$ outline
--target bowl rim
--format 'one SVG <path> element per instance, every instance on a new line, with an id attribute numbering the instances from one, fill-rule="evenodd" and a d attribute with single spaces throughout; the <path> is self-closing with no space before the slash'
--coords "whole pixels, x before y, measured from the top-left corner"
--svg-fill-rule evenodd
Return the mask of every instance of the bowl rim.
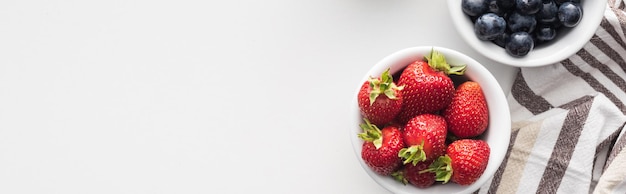
<path id="1" fill-rule="evenodd" d="M 486 133 L 497 133 L 493 136 L 487 136 L 485 140 L 491 143 L 495 142 L 499 147 L 496 149 L 491 145 L 491 152 L 487 168 L 483 174 L 474 184 L 467 186 L 461 186 L 457 184 L 449 183 L 445 187 L 437 186 L 422 189 L 409 185 L 403 185 L 389 177 L 379 175 L 370 169 L 361 158 L 362 140 L 356 136 L 362 131 L 358 125 L 353 125 L 349 132 L 354 152 L 361 166 L 372 179 L 387 190 L 397 194 L 422 193 L 470 193 L 477 190 L 493 176 L 500 166 L 507 152 L 510 139 L 511 129 L 511 121 L 508 103 L 503 91 L 493 75 L 481 64 L 472 58 L 466 55 L 454 50 L 442 47 L 432 46 L 417 46 L 403 49 L 395 52 L 385 57 L 373 66 L 362 79 L 354 94 L 358 93 L 360 88 L 370 75 L 379 75 L 390 66 L 390 72 L 397 72 L 412 62 L 418 59 L 422 59 L 424 54 L 428 53 L 433 49 L 438 51 L 445 55 L 449 63 L 456 64 L 462 62 L 468 65 L 466 74 L 470 80 L 476 81 L 482 84 L 487 83 L 483 90 L 489 104 L 498 104 L 498 106 L 488 106 L 491 115 L 499 115 L 499 119 L 489 119 L 489 127 Z M 352 101 L 351 106 L 353 110 L 353 114 L 351 123 L 362 123 L 362 117 L 359 110 L 356 94 Z M 500 130 L 491 129 L 491 127 L 500 126 Z M 448 57 L 451 55 L 455 57 Z"/>
<path id="2" fill-rule="evenodd" d="M 558 49 L 555 44 L 545 45 L 532 51 L 527 55 L 523 57 L 514 57 L 510 55 L 502 48 L 488 41 L 484 41 L 480 40 L 475 36 L 471 22 L 466 22 L 470 19 L 463 13 L 460 5 L 462 0 L 447 0 L 449 13 L 453 23 L 458 33 L 467 44 L 481 54 L 490 59 L 503 64 L 518 67 L 535 67 L 548 65 L 557 63 L 570 57 L 584 47 L 593 36 L 599 27 L 605 12 L 608 0 L 585 0 L 581 2 L 581 6 L 584 7 L 583 14 L 583 18 L 577 26 L 570 29 L 566 29 L 568 34 L 576 33 L 576 36 L 567 36 L 561 33 L 557 35 L 557 38 L 563 38 L 559 41 L 564 43 L 557 45 L 564 46 Z"/>

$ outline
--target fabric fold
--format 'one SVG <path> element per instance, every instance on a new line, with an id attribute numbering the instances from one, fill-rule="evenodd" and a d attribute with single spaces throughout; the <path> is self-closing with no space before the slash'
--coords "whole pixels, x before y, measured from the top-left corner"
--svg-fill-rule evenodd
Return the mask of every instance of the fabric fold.
<path id="1" fill-rule="evenodd" d="M 616 134 L 620 132 L 626 120 L 626 116 L 609 100 L 602 93 L 598 93 L 594 96 L 584 96 L 571 102 L 521 121 L 512 123 L 514 127 L 508 156 L 494 176 L 488 185 L 482 187 L 479 193 L 577 193 L 592 190 L 592 186 L 596 184 L 593 178 L 594 167 L 599 166 L 594 164 L 605 160 L 596 160 L 597 156 L 609 145 L 603 145 L 603 142 L 610 142 L 616 138 Z"/>

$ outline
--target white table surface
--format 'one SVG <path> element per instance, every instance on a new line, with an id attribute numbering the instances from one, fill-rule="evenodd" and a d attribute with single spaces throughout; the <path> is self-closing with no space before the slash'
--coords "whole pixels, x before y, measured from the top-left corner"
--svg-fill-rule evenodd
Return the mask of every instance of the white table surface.
<path id="1" fill-rule="evenodd" d="M 14 194 L 53 193 L 65 194 L 246 193 L 390 193 L 370 179 L 358 164 L 347 131 L 351 104 L 360 80 L 371 66 L 388 54 L 407 47 L 423 45 L 443 46 L 461 51 L 484 63 L 507 92 L 510 88 L 516 69 L 490 61 L 463 43 L 450 21 L 445 1 L 427 0 L 316 0 L 306 1 L 284 0 L 207 1 L 121 0 L 95 1 L 64 0 L 0 0 L 0 193 Z"/>

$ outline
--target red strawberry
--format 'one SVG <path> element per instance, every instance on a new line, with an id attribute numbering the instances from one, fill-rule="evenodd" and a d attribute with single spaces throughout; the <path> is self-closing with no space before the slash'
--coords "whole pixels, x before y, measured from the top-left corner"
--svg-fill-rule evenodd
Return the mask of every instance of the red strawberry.
<path id="1" fill-rule="evenodd" d="M 402 95 L 404 99 L 401 111 L 398 116 L 398 120 L 403 124 L 415 116 L 426 113 L 435 113 L 445 108 L 451 102 L 454 91 L 454 84 L 447 74 L 453 74 L 462 75 L 465 69 L 465 65 L 452 67 L 447 63 L 444 56 L 440 53 L 433 50 L 426 58 L 427 62 L 419 60 L 406 67 L 399 78 L 398 85 L 403 86 Z"/>
<path id="2" fill-rule="evenodd" d="M 490 153 L 489 145 L 484 140 L 462 139 L 453 142 L 448 146 L 446 155 L 438 158 L 426 171 L 435 172 L 437 181 L 444 181 L 445 184 L 450 180 L 461 185 L 469 185 L 475 182 L 484 172 L 488 164 Z"/>
<path id="3" fill-rule="evenodd" d="M 397 169 L 401 165 L 401 161 L 397 153 L 405 146 L 401 136 L 401 132 L 397 126 L 389 125 L 381 130 L 366 119 L 364 119 L 366 123 L 360 125 L 365 132 L 358 135 L 361 139 L 365 140 L 362 147 L 361 157 L 372 170 L 382 175 L 388 176 Z"/>
<path id="4" fill-rule="evenodd" d="M 443 115 L 448 123 L 449 129 L 451 133 L 460 138 L 468 138 L 477 136 L 483 133 L 486 129 L 489 121 L 489 117 L 487 105 L 485 97 L 479 84 L 472 81 L 468 81 L 459 85 L 449 106 L 443 111 Z"/>
<path id="5" fill-rule="evenodd" d="M 399 87 L 393 82 L 393 78 L 389 73 L 389 68 L 384 72 L 383 72 L 380 78 L 371 78 L 363 84 L 358 94 L 358 102 L 361 113 L 365 118 L 369 119 L 371 123 L 378 125 L 384 125 L 394 120 L 394 119 L 400 111 L 402 104 L 402 96 L 400 91 L 403 87 Z"/>
<path id="6" fill-rule="evenodd" d="M 395 179 L 405 184 L 409 183 L 419 188 L 426 188 L 432 186 L 435 182 L 435 173 L 431 172 L 421 172 L 429 168 L 432 161 L 423 161 L 425 162 L 420 162 L 415 165 L 411 163 L 410 164 L 406 164 L 402 170 L 395 172 L 392 175 Z"/>
<path id="7" fill-rule="evenodd" d="M 415 117 L 407 122 L 404 128 L 403 135 L 403 139 L 407 147 L 402 149 L 398 154 L 398 156 L 404 159 L 403 164 L 411 163 L 416 164 L 419 162 L 429 160 L 433 160 L 442 155 L 443 155 L 446 147 L 445 143 L 447 132 L 447 126 L 444 118 L 438 115 L 430 114 L 423 114 Z"/>

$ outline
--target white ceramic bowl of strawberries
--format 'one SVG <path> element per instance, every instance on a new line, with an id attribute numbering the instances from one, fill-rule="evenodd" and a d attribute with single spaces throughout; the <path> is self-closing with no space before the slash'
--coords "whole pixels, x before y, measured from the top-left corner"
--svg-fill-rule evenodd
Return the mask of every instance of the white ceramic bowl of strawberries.
<path id="1" fill-rule="evenodd" d="M 477 190 L 490 179 L 499 167 L 507 152 L 511 131 L 510 114 L 505 96 L 500 86 L 492 74 L 477 61 L 457 51 L 442 47 L 420 46 L 403 49 L 393 53 L 375 64 L 363 78 L 357 88 L 353 105 L 352 127 L 350 129 L 351 142 L 360 164 L 372 179 L 387 190 L 397 194 L 436 193 L 471 193 Z M 471 159 L 479 161 L 468 169 L 482 171 L 471 180 L 456 179 L 465 183 L 455 183 L 455 172 L 462 173 L 467 170 L 460 167 L 449 174 L 452 178 L 445 183 L 441 180 L 435 180 L 434 169 L 443 167 L 435 164 L 437 160 L 443 161 L 445 156 L 454 160 L 462 160 L 465 156 L 458 156 L 458 153 L 469 154 Z M 439 63 L 439 55 L 431 55 L 433 50 L 442 56 L 457 72 L 461 65 L 465 65 L 464 73 L 460 75 L 444 75 L 452 81 L 452 94 L 444 94 L 450 92 L 449 83 L 444 79 L 429 77 L 431 72 L 426 75 L 419 73 L 403 73 L 407 66 L 418 61 L 420 64 Z M 371 98 L 367 92 L 367 98 L 359 95 L 364 95 L 363 91 L 375 91 L 380 88 L 394 91 L 398 94 L 389 96 L 383 92 Z M 388 80 L 389 77 L 382 79 L 384 71 L 390 72 L 394 84 L 381 84 L 374 80 Z M 468 135 L 464 126 L 471 126 L 468 128 L 485 128 Z M 370 122 L 369 133 L 365 133 L 368 127 L 363 128 L 370 118 L 378 120 L 376 125 Z M 442 95 L 443 100 L 424 97 L 431 93 Z M 431 174 L 434 181 L 418 186 L 424 177 L 430 178 Z M 391 121 L 385 116 L 378 118 L 382 114 L 393 114 Z M 439 108 L 431 103 L 444 103 L 443 108 Z M 401 105 L 390 101 L 402 99 Z M 380 137 L 378 142 L 374 141 L 377 133 Z M 410 152 L 417 146 L 417 154 Z M 415 143 L 416 137 L 420 137 L 420 143 Z M 445 134 L 442 141 L 442 126 Z M 422 98 L 429 102 L 418 102 Z M 417 68 L 411 68 L 411 72 L 415 72 Z M 419 170 L 415 171 L 416 166 L 421 166 Z M 429 167 L 434 171 L 423 170 Z M 373 86 L 374 90 L 370 90 L 368 86 Z M 369 99 L 374 99 L 374 103 L 370 103 Z M 372 131 L 372 125 L 378 129 Z M 374 86 L 369 82 L 377 82 Z M 481 91 L 481 95 L 473 95 Z M 374 108 L 378 110 L 363 110 Z M 473 122 L 468 124 L 458 122 Z M 465 162 L 456 162 L 457 165 Z M 467 117 L 469 121 L 463 121 Z M 439 145 L 443 141 L 445 145 Z M 484 152 L 488 152 L 486 158 Z M 417 178 L 412 176 L 422 176 Z"/>
<path id="2" fill-rule="evenodd" d="M 526 55 L 522 57 L 511 56 L 506 50 L 490 41 L 479 39 L 474 30 L 475 27 L 473 21 L 463 10 L 461 5 L 463 0 L 447 0 L 448 8 L 452 21 L 459 34 L 465 41 L 469 45 L 486 57 L 503 64 L 519 67 L 531 67 L 548 65 L 557 63 L 573 55 L 581 49 L 592 37 L 598 28 L 604 16 L 607 0 L 579 0 L 573 2 L 578 2 L 582 10 L 582 16 L 577 24 L 573 27 L 562 27 L 557 30 L 556 37 L 547 43 L 539 44 L 536 41 L 534 48 Z M 574 1 L 572 0 L 560 0 L 557 2 Z M 542 24 L 538 20 L 537 27 L 534 31 Z"/>

